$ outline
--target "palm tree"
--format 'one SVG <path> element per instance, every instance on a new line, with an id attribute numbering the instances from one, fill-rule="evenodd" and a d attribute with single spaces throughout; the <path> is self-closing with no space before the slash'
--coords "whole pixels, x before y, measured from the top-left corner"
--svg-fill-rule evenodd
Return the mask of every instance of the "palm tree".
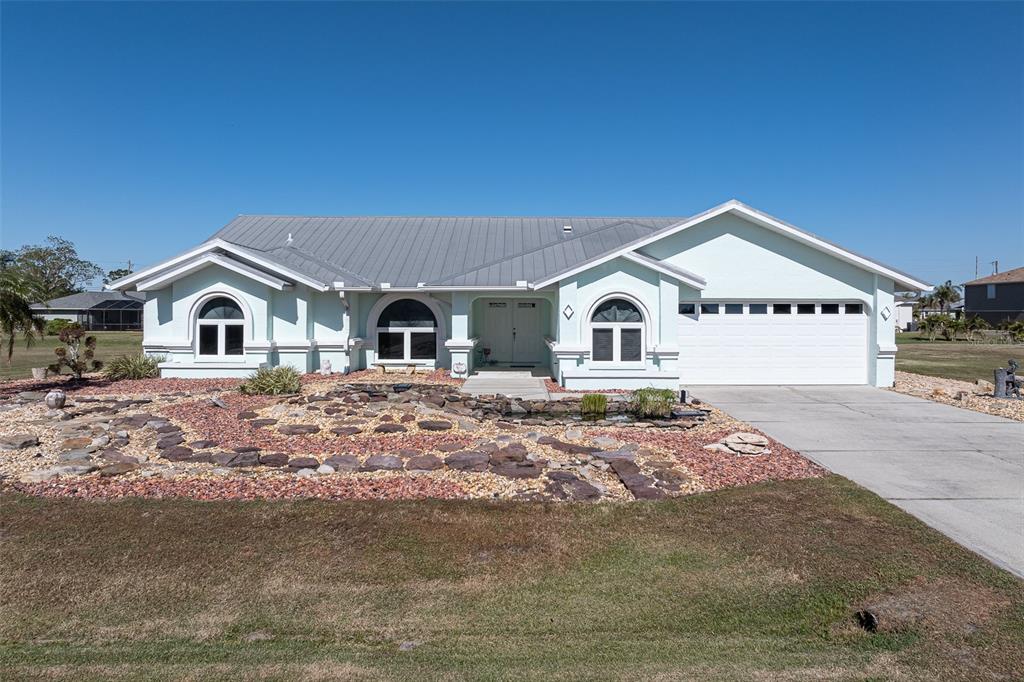
<path id="1" fill-rule="evenodd" d="M 953 284 L 951 280 L 947 280 L 946 282 L 936 287 L 932 293 L 932 297 L 939 306 L 942 311 L 948 310 L 949 306 L 961 300 L 961 291 L 962 287 Z"/>
<path id="2" fill-rule="evenodd" d="M 19 333 L 24 337 L 28 347 L 34 342 L 36 335 L 42 333 L 44 324 L 42 319 L 34 316 L 29 303 L 38 293 L 37 288 L 12 268 L 2 267 L 0 271 L 0 347 L 5 348 L 8 367 L 11 364 L 16 338 Z"/>

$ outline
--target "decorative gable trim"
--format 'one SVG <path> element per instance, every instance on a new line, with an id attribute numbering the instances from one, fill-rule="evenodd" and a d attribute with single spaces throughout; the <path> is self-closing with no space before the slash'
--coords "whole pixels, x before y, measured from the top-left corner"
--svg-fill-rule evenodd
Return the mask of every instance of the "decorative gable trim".
<path id="1" fill-rule="evenodd" d="M 931 285 L 875 261 L 854 253 L 814 235 L 759 211 L 736 200 L 730 200 L 705 212 L 630 243 L 596 258 L 535 283 L 531 287 L 538 288 L 552 284 L 631 252 L 726 213 L 731 213 L 763 227 L 784 235 L 870 272 L 890 278 L 899 285 L 909 290 L 926 291 L 932 289 Z"/>
<path id="2" fill-rule="evenodd" d="M 296 282 L 304 284 L 318 291 L 328 291 L 330 286 L 254 253 L 251 249 L 243 248 L 220 239 L 213 239 L 185 253 L 115 281 L 105 287 L 109 290 L 128 290 L 136 287 L 139 282 L 149 281 L 148 288 L 153 288 L 152 281 L 157 275 L 205 254 L 218 255 L 222 252 L 242 261 L 247 261 L 266 270 Z M 252 268 L 248 269 L 253 272 L 259 272 Z M 235 261 L 238 266 L 245 265 Z"/>
<path id="3" fill-rule="evenodd" d="M 177 280 L 211 265 L 215 265 L 230 270 L 280 291 L 292 287 L 291 283 L 237 261 L 224 255 L 213 253 L 206 253 L 161 272 L 150 278 L 137 281 L 134 287 L 139 291 L 148 291 L 164 287 Z"/>

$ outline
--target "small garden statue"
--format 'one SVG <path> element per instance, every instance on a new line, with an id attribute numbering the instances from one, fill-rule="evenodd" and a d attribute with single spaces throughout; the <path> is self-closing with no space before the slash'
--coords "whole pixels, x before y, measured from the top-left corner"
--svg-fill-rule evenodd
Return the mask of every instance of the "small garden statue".
<path id="1" fill-rule="evenodd" d="M 994 372 L 995 383 L 994 390 L 994 396 L 998 398 L 1011 398 L 1022 399 L 1022 379 L 1017 377 L 1016 374 L 1019 365 L 1015 359 L 1008 359 L 1007 368 L 997 368 Z"/>
<path id="2" fill-rule="evenodd" d="M 48 392 L 45 397 L 45 403 L 48 408 L 52 410 L 62 409 L 65 405 L 66 401 L 66 395 L 64 391 L 59 389 L 55 389 Z"/>
<path id="3" fill-rule="evenodd" d="M 332 374 L 332 365 L 330 359 L 326 359 L 321 362 L 320 375 L 328 375 Z"/>

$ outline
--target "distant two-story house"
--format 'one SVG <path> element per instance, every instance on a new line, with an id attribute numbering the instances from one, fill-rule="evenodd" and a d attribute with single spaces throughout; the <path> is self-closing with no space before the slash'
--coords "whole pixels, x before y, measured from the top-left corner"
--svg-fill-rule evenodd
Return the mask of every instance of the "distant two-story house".
<path id="1" fill-rule="evenodd" d="M 1006 320 L 1017 320 L 1024 319 L 1024 266 L 965 283 L 964 288 L 965 313 L 967 317 L 979 316 L 994 326 Z"/>

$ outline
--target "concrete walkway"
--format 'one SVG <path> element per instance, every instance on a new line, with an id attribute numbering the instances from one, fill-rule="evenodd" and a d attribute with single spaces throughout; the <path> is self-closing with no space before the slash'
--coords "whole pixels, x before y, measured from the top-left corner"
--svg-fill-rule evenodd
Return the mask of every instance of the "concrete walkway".
<path id="1" fill-rule="evenodd" d="M 1024 424 L 871 387 L 690 386 L 693 395 L 754 426 L 825 467 L 869 489 L 996 564 L 1024 577 Z"/>
<path id="2" fill-rule="evenodd" d="M 489 371 L 485 370 L 477 372 L 469 377 L 463 385 L 462 392 L 472 395 L 481 395 L 500 394 L 512 397 L 533 400 L 547 400 L 549 396 L 542 376 L 534 376 L 529 370 L 519 371 L 499 370 Z"/>

